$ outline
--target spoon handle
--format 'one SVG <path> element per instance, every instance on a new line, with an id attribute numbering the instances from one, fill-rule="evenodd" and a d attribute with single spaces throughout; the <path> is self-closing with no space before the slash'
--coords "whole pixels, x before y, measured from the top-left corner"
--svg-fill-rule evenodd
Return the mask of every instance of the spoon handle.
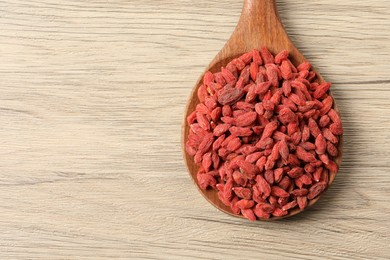
<path id="1" fill-rule="evenodd" d="M 250 51 L 264 47 L 268 48 L 273 54 L 278 53 L 283 50 L 287 50 L 291 57 L 291 61 L 294 63 L 300 63 L 305 60 L 301 53 L 297 50 L 288 36 L 277 12 L 276 0 L 244 0 L 242 12 L 236 28 L 225 45 L 209 65 L 207 70 L 217 68 L 219 68 L 226 65 L 231 59 Z"/>
<path id="2" fill-rule="evenodd" d="M 248 22 L 254 25 L 261 25 L 265 24 L 269 25 L 275 22 L 275 20 L 269 18 L 275 18 L 279 19 L 277 12 L 276 0 L 244 0 L 243 8 L 242 10 L 241 19 L 246 19 L 242 22 Z"/>
<path id="3" fill-rule="evenodd" d="M 249 45 L 252 45 L 247 47 L 257 47 L 264 46 L 273 51 L 280 49 L 280 46 L 286 46 L 286 42 L 290 42 L 278 14 L 275 0 L 244 0 L 244 3 L 240 19 L 233 35 L 236 37 L 240 38 Z"/>

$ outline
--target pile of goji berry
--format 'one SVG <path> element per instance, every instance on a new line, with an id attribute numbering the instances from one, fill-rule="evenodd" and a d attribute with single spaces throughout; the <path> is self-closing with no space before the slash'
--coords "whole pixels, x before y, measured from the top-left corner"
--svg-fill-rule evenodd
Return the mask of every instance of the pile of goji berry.
<path id="1" fill-rule="evenodd" d="M 288 58 L 288 51 L 282 51 L 274 57 L 265 47 L 245 54 L 231 61 L 217 73 L 205 72 L 203 83 L 198 90 L 199 103 L 196 108 L 187 118 L 190 128 L 186 146 L 187 153 L 194 158 L 194 162 L 199 166 L 197 176 L 198 184 L 201 189 L 213 188 L 218 190 L 219 199 L 226 205 L 231 207 L 233 213 L 240 214 L 251 220 L 285 216 L 294 208 L 304 209 L 310 201 L 320 195 L 328 187 L 329 171 L 338 172 L 338 165 L 333 161 L 338 155 L 338 144 L 343 131 L 340 116 L 333 108 L 333 98 L 329 94 L 330 83 L 324 82 L 319 84 L 309 62 L 304 62 L 296 68 Z"/>

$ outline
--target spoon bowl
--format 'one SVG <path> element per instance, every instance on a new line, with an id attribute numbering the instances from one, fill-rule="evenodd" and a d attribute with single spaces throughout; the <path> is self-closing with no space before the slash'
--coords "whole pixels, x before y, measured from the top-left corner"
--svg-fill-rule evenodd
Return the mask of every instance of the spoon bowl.
<path id="1" fill-rule="evenodd" d="M 226 66 L 233 59 L 256 48 L 265 47 L 272 53 L 276 54 L 283 50 L 287 50 L 289 54 L 289 58 L 295 66 L 307 61 L 294 45 L 288 36 L 277 12 L 276 4 L 276 0 L 244 0 L 242 12 L 238 23 L 230 38 L 225 45 L 207 67 L 205 72 L 210 71 L 214 73 L 220 70 L 222 66 Z M 201 190 L 197 182 L 197 172 L 199 168 L 194 162 L 193 158 L 186 153 L 185 148 L 185 144 L 188 138 L 189 126 L 186 119 L 189 114 L 195 110 L 196 106 L 199 102 L 197 91 L 202 83 L 204 72 L 199 78 L 193 89 L 187 104 L 182 131 L 182 140 L 184 159 L 191 177 L 202 194 L 208 201 L 221 211 L 234 216 L 243 218 L 243 216 L 234 214 L 231 209 L 223 204 L 218 198 L 217 191 L 212 189 Z M 338 158 L 334 158 L 335 163 L 339 166 L 341 162 L 343 141 L 340 135 Z M 269 220 L 284 218 L 298 214 L 303 210 L 296 208 L 289 211 L 289 214 L 282 217 L 273 217 Z M 331 185 L 337 173 L 329 171 L 329 176 L 328 187 Z M 317 71 L 313 70 L 316 74 L 316 81 L 321 84 L 324 80 Z M 308 207 L 314 204 L 319 200 L 320 196 L 309 201 Z M 337 106 L 334 102 L 333 109 L 338 112 Z"/>

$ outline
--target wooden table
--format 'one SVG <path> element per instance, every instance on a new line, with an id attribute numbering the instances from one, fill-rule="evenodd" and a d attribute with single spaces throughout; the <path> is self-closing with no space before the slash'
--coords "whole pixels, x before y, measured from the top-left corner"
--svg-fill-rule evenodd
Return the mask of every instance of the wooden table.
<path id="1" fill-rule="evenodd" d="M 242 2 L 233 0 L 186 0 L 111 1 L 5 0 L 0 2 L 0 159 L 0 259 L 328 259 L 390 259 L 390 205 L 390 9 L 386 0 L 361 1 L 351 0 L 306 1 L 290 0 L 278 1 L 280 14 L 293 41 L 326 79 L 334 83 L 333 90 L 341 111 L 345 130 L 344 162 L 334 184 L 316 206 L 297 216 L 283 221 L 253 223 L 223 214 L 205 201 L 193 184 L 184 166 L 181 151 L 181 123 L 186 100 L 200 73 L 229 37 L 238 19 Z"/>

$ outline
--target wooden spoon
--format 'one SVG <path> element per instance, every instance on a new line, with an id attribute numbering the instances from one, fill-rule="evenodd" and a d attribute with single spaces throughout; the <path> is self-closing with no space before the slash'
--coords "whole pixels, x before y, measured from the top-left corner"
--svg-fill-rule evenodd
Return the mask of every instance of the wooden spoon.
<path id="1" fill-rule="evenodd" d="M 230 38 L 225 45 L 207 67 L 205 71 L 218 72 L 222 66 L 226 66 L 232 59 L 236 58 L 245 53 L 251 51 L 255 48 L 266 47 L 274 54 L 276 54 L 283 50 L 288 50 L 289 57 L 293 64 L 296 66 L 307 60 L 304 57 L 293 44 L 286 32 L 278 14 L 275 0 L 244 0 L 244 3 L 240 19 L 235 29 Z M 215 190 L 209 189 L 205 191 L 199 188 L 196 175 L 199 167 L 194 163 L 193 158 L 188 155 L 185 150 L 185 144 L 188 138 L 189 126 L 186 119 L 189 114 L 194 111 L 196 106 L 199 102 L 197 95 L 197 90 L 202 83 L 203 73 L 196 84 L 188 101 L 182 131 L 182 136 L 183 152 L 186 165 L 191 176 L 199 190 L 208 201 L 223 212 L 239 217 L 244 217 L 241 215 L 236 215 L 232 213 L 231 209 L 223 204 L 219 199 Z M 340 137 L 339 152 L 338 157 L 334 159 L 337 165 L 340 165 L 342 154 L 342 137 Z M 289 214 L 283 217 L 274 217 L 270 220 L 288 217 L 303 211 L 298 208 L 290 210 Z M 329 186 L 331 185 L 337 173 L 329 172 Z M 320 74 L 315 71 L 317 75 L 317 81 L 320 83 L 324 81 Z M 318 201 L 319 196 L 309 202 L 309 207 Z M 333 109 L 338 110 L 335 104 Z"/>

